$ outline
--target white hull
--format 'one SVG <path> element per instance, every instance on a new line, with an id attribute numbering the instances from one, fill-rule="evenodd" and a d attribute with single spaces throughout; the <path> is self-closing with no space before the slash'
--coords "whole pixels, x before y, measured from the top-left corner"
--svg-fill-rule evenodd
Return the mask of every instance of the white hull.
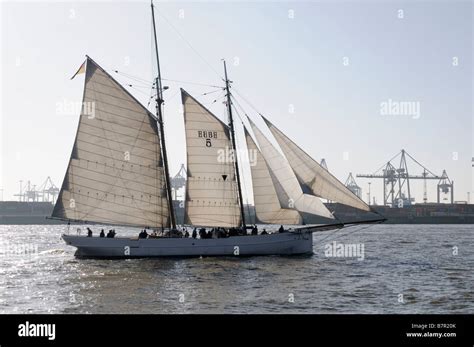
<path id="1" fill-rule="evenodd" d="M 177 238 L 155 238 L 141 239 L 119 238 L 106 238 L 66 235 L 61 236 L 67 244 L 77 248 L 75 255 L 79 257 L 108 258 L 164 257 L 233 256 L 278 255 L 312 254 L 312 233 L 309 229 L 302 232 L 288 232 L 264 235 L 244 236 L 238 236 L 225 238 L 209 239 Z"/>

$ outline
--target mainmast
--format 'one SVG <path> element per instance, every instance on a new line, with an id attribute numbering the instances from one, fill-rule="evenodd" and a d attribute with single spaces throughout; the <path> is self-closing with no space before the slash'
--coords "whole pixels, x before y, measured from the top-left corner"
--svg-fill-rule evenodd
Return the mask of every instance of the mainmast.
<path id="1" fill-rule="evenodd" d="M 226 87 L 227 105 L 229 120 L 229 127 L 230 127 L 232 143 L 234 155 L 233 155 L 235 166 L 238 190 L 239 201 L 241 214 L 242 226 L 244 231 L 246 230 L 246 226 L 244 209 L 243 202 L 241 184 L 239 171 L 237 151 L 236 144 L 235 134 L 233 120 L 231 98 L 230 89 L 230 85 L 231 81 L 229 81 L 227 73 L 226 64 L 225 60 L 223 60 L 224 65 L 225 79 Z"/>
<path id="2" fill-rule="evenodd" d="M 163 113 L 162 106 L 164 102 L 163 95 L 163 91 L 160 68 L 158 49 L 157 37 L 155 20 L 153 0 L 151 0 L 151 4 L 153 27 L 155 46 L 157 65 L 157 76 L 155 81 L 156 91 L 156 114 L 159 123 L 161 143 L 164 167 L 165 177 L 165 181 L 167 193 L 169 207 L 169 211 L 171 223 L 171 228 L 176 230 L 176 223 L 173 204 L 170 179 L 168 162 L 167 158 L 166 143 L 165 139 L 164 128 Z"/>

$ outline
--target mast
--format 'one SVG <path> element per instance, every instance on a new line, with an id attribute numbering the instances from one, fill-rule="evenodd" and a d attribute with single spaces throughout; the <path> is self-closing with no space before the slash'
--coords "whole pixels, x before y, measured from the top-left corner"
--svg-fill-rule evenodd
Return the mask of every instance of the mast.
<path id="1" fill-rule="evenodd" d="M 169 207 L 169 211 L 171 223 L 171 228 L 176 230 L 176 223 L 173 204 L 170 179 L 168 162 L 167 158 L 166 143 L 165 139 L 164 128 L 163 113 L 162 106 L 164 102 L 163 95 L 163 89 L 162 85 L 159 59 L 157 37 L 155 20 L 153 0 L 151 0 L 152 19 L 157 63 L 157 76 L 155 81 L 156 91 L 156 114 L 159 123 L 161 143 L 164 167 L 165 175 L 165 181 L 167 193 Z"/>
<path id="2" fill-rule="evenodd" d="M 234 153 L 234 159 L 238 190 L 239 201 L 241 214 L 242 226 L 244 231 L 246 230 L 246 226 L 244 209 L 243 202 L 241 184 L 239 171 L 237 151 L 236 144 L 235 134 L 233 120 L 231 103 L 230 84 L 227 73 L 226 64 L 225 60 L 223 60 L 225 77 L 227 100 L 227 105 L 229 120 L 229 125 L 231 133 L 232 144 Z"/>

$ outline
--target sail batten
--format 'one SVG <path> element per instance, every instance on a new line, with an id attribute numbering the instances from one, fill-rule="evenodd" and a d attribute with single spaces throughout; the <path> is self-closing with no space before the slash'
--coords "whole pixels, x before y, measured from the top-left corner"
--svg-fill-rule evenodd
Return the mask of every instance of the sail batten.
<path id="1" fill-rule="evenodd" d="M 238 201 L 237 185 L 233 160 L 228 155 L 231 151 L 231 145 L 230 134 L 228 126 L 216 117 L 182 88 L 181 92 L 184 114 L 186 139 L 187 165 L 186 199 L 185 204 L 185 217 L 184 224 L 200 226 L 219 227 L 239 227 L 241 223 L 240 208 Z"/>
<path id="2" fill-rule="evenodd" d="M 92 222 L 104 224 L 134 226 L 165 227 L 169 225 L 168 201 L 164 187 L 164 176 L 161 155 L 161 149 L 156 118 L 127 91 L 89 57 L 86 62 L 86 72 L 83 102 L 78 128 L 68 167 L 58 199 L 53 212 L 53 217 L 78 221 Z"/>
<path id="3" fill-rule="evenodd" d="M 304 194 L 298 181 L 292 169 L 287 161 L 277 150 L 254 123 L 249 117 L 249 121 L 258 143 L 260 146 L 260 150 L 269 168 L 274 175 L 277 183 L 275 187 L 278 197 L 281 202 L 287 202 L 282 206 L 290 206 L 301 212 L 312 214 L 327 218 L 334 219 L 334 217 L 318 197 L 312 195 Z"/>
<path id="4" fill-rule="evenodd" d="M 304 151 L 268 120 L 264 116 L 263 118 L 287 159 L 301 184 L 308 188 L 314 195 L 368 212 L 371 211 L 369 206 L 358 197 L 326 169 Z"/>

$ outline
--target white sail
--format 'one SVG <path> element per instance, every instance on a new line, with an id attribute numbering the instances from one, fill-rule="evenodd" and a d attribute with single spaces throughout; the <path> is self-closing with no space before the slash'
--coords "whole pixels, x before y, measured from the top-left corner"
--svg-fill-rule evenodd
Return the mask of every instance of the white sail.
<path id="1" fill-rule="evenodd" d="M 91 59 L 87 57 L 83 103 L 75 142 L 61 190 L 52 215 L 58 218 L 109 224 L 157 227 L 168 226 L 169 214 L 164 179 L 160 145 L 156 120 L 153 115 L 117 82 Z"/>
<path id="2" fill-rule="evenodd" d="M 279 145 L 290 164 L 301 184 L 315 195 L 323 198 L 366 211 L 370 211 L 370 207 L 358 197 L 328 171 L 318 163 L 292 141 L 269 121 L 264 118 L 266 123 Z"/>
<path id="3" fill-rule="evenodd" d="M 255 210 L 258 221 L 273 224 L 301 224 L 302 219 L 299 213 L 294 209 L 286 208 L 282 208 L 280 198 L 284 193 L 282 190 L 278 195 L 276 188 L 282 189 L 275 176 L 271 172 L 256 144 L 247 130 L 245 129 L 246 142 L 249 153 L 249 158 L 253 158 L 254 162 L 250 163 Z M 282 201 L 288 203 L 288 197 Z"/>
<path id="4" fill-rule="evenodd" d="M 280 201 L 284 199 L 283 191 L 288 199 L 283 207 L 290 207 L 294 208 L 298 211 L 333 219 L 334 217 L 331 213 L 325 206 L 319 198 L 313 195 L 304 194 L 296 177 L 288 162 L 277 150 L 257 127 L 249 118 L 249 120 L 263 156 L 268 166 L 281 187 L 280 194 Z M 277 188 L 277 193 L 279 192 Z"/>
<path id="5" fill-rule="evenodd" d="M 181 90 L 182 100 L 184 111 L 187 157 L 187 177 L 185 211 L 185 217 L 184 224 L 200 226 L 231 227 L 238 227 L 241 223 L 241 219 L 232 149 L 229 128 L 202 105 L 185 91 Z"/>

